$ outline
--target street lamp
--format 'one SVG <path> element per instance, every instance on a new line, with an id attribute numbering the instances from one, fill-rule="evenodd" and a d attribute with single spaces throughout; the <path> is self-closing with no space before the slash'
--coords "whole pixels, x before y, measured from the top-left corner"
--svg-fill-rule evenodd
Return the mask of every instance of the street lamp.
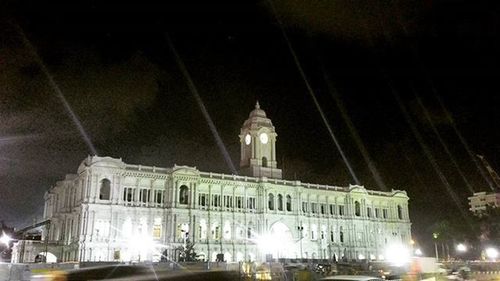
<path id="1" fill-rule="evenodd" d="M 439 233 L 435 232 L 433 234 L 435 249 L 435 256 L 437 261 L 439 261 L 438 251 L 437 247 L 437 243 L 436 239 L 437 240 L 439 236 Z"/>
<path id="2" fill-rule="evenodd" d="M 457 251 L 463 253 L 467 251 L 467 249 L 466 245 L 465 245 L 462 243 L 461 243 L 457 245 L 456 248 Z"/>
<path id="3" fill-rule="evenodd" d="M 0 238 L 0 243 L 1 243 L 5 244 L 8 248 L 9 246 L 9 244 L 12 239 L 9 235 L 5 234 L 4 230 L 3 232 L 2 230 L 2 236 Z"/>
<path id="4" fill-rule="evenodd" d="M 486 257 L 491 260 L 496 260 L 497 257 L 498 259 L 499 254 L 498 250 L 492 247 L 485 249 Z"/>

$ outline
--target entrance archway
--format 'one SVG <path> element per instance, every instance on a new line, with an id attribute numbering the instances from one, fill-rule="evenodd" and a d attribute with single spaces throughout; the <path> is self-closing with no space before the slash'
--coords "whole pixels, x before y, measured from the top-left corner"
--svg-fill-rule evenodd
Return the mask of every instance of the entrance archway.
<path id="1" fill-rule="evenodd" d="M 50 252 L 42 252 L 35 256 L 35 262 L 41 262 L 52 263 L 56 263 L 57 261 L 57 257 L 53 254 Z"/>

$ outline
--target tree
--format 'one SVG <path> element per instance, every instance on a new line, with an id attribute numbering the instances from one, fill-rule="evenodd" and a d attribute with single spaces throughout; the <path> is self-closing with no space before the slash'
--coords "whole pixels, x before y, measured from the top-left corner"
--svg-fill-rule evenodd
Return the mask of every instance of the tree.
<path id="1" fill-rule="evenodd" d="M 183 261 L 187 262 L 196 261 L 198 256 L 195 251 L 194 249 L 195 243 L 193 242 L 188 238 L 187 238 L 185 243 L 183 246 L 179 246 L 180 254 L 179 261 Z"/>

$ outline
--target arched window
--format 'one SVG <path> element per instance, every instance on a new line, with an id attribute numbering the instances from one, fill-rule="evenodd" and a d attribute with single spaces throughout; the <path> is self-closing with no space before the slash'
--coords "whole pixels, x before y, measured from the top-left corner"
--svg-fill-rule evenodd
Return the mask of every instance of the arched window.
<path id="1" fill-rule="evenodd" d="M 180 188 L 179 193 L 179 203 L 182 204 L 188 204 L 189 195 L 188 194 L 188 187 L 184 185 L 183 184 Z"/>
<path id="2" fill-rule="evenodd" d="M 360 216 L 361 214 L 361 210 L 359 201 L 355 201 L 355 214 L 356 216 Z"/>
<path id="3" fill-rule="evenodd" d="M 266 157 L 262 157 L 262 167 L 267 167 L 267 158 Z"/>
<path id="4" fill-rule="evenodd" d="M 274 195 L 271 193 L 269 193 L 268 200 L 268 206 L 269 210 L 274 210 Z"/>
<path id="5" fill-rule="evenodd" d="M 291 210 L 292 212 L 292 200 L 290 195 L 287 195 L 286 198 L 286 210 L 290 212 Z"/>
<path id="6" fill-rule="evenodd" d="M 102 200 L 110 200 L 110 181 L 107 179 L 103 179 L 101 182 L 99 193 L 99 199 Z"/>
<path id="7" fill-rule="evenodd" d="M 278 194 L 278 210 L 283 211 L 283 196 L 280 194 Z"/>
<path id="8" fill-rule="evenodd" d="M 403 218 L 403 214 L 401 213 L 403 213 L 401 205 L 398 205 L 397 208 L 398 213 L 398 217 L 401 221 Z"/>

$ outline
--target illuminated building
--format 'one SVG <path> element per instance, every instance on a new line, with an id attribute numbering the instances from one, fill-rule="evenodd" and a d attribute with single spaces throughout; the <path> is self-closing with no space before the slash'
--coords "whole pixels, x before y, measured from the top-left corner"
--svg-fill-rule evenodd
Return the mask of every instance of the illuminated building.
<path id="1" fill-rule="evenodd" d="M 386 249 L 394 243 L 409 246 L 411 236 L 407 193 L 396 189 L 389 192 L 372 191 L 356 185 L 336 186 L 305 183 L 297 180 L 283 180 L 276 156 L 277 135 L 271 121 L 257 104 L 240 130 L 241 156 L 239 175 L 223 174 L 200 171 L 194 167 L 176 166 L 169 168 L 126 164 L 118 158 L 90 156 L 83 160 L 75 174 L 68 175 L 46 193 L 44 217 L 51 220 L 50 231 L 44 236 L 59 243 L 62 251 L 56 254 L 61 261 L 103 261 L 160 260 L 162 252 L 170 259 L 177 260 L 181 247 L 189 240 L 195 243 L 195 248 L 201 259 L 213 260 L 222 252 L 226 261 L 263 260 L 270 255 L 275 258 L 342 259 L 382 259 Z"/>

